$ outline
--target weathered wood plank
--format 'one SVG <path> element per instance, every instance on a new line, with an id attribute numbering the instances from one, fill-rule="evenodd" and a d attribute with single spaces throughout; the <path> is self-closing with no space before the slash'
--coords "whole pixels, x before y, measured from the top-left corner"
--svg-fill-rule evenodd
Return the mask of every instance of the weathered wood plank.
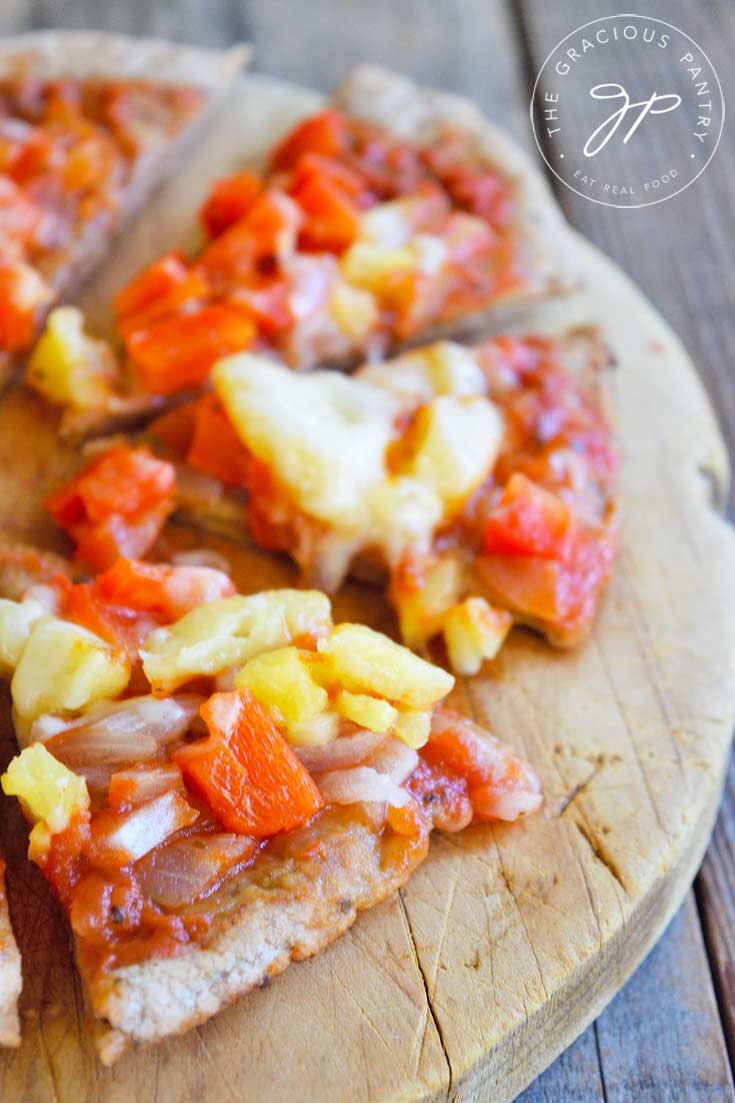
<path id="1" fill-rule="evenodd" d="M 600 1067 L 595 1028 L 594 1024 L 588 1028 L 539 1078 L 517 1098 L 516 1103 L 606 1103 Z"/>
<path id="2" fill-rule="evenodd" d="M 732 759 L 724 799 L 711 844 L 697 882 L 697 891 L 704 934 L 712 968 L 725 1034 L 729 1049 L 731 1063 L 735 1066 L 735 759 Z"/>
<path id="3" fill-rule="evenodd" d="M 633 979 L 601 1015 L 596 1024 L 606 1103 L 673 1103 L 678 1100 L 696 1100 L 700 1103 L 727 1103 L 733 1098 L 733 1085 L 708 970 L 695 899 L 690 893 L 668 932 Z"/>

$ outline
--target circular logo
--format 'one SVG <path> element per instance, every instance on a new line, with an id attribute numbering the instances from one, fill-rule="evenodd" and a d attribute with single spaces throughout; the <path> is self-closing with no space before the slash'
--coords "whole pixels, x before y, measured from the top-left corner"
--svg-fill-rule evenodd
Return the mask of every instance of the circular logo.
<path id="1" fill-rule="evenodd" d="M 570 33 L 548 54 L 534 85 L 530 108 L 531 122 L 536 143 L 549 168 L 568 188 L 594 202 L 609 206 L 639 208 L 676 196 L 698 178 L 714 156 L 723 129 L 725 109 L 721 86 L 716 71 L 702 48 L 681 30 L 661 20 L 633 14 L 621 14 L 590 21 Z"/>

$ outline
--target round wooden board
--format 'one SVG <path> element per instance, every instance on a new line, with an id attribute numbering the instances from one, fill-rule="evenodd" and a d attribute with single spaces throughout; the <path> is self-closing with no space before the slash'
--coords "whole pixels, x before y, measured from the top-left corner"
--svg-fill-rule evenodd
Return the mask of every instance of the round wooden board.
<path id="1" fill-rule="evenodd" d="M 38 873 L 23 864 L 15 810 L 3 805 L 4 833 L 12 837 L 11 908 L 24 952 L 24 1045 L 0 1057 L 0 1097 L 7 1103 L 155 1102 L 350 1103 L 433 1100 L 510 1100 L 597 1016 L 650 949 L 683 897 L 701 859 L 715 817 L 735 708 L 732 679 L 735 617 L 733 535 L 714 508 L 727 480 L 727 464 L 715 422 L 694 369 L 673 335 L 626 277 L 582 240 L 569 236 L 587 275 L 587 291 L 537 312 L 528 328 L 550 332 L 574 323 L 602 322 L 618 361 L 612 383 L 623 450 L 624 549 L 601 616 L 589 643 L 576 653 L 556 653 L 529 633 L 516 631 L 498 661 L 456 690 L 456 701 L 528 757 L 544 779 L 544 811 L 520 825 L 470 829 L 459 837 L 434 837 L 429 858 L 398 897 L 360 918 L 352 930 L 319 958 L 290 968 L 280 977 L 181 1039 L 130 1054 L 109 1071 L 96 1065 L 61 920 Z M 312 92 L 251 75 L 179 178 L 161 193 L 87 296 L 100 321 L 111 290 L 149 256 L 187 239 L 193 213 L 212 178 L 261 153 L 276 133 L 319 101 Z M 42 495 L 74 462 L 54 441 L 52 423 L 40 403 L 18 391 L 0 407 L 0 488 L 5 528 L 45 544 L 55 539 L 39 505 Z M 278 561 L 211 540 L 229 558 L 244 589 L 292 583 L 292 570 Z M 390 615 L 377 593 L 352 586 L 336 603 L 337 614 L 391 628 Z"/>

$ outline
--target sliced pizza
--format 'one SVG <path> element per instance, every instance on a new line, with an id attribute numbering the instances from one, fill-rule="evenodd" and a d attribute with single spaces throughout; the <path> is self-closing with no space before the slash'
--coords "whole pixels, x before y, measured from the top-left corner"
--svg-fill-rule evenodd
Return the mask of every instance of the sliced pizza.
<path id="1" fill-rule="evenodd" d="M 110 242 L 172 166 L 176 155 L 204 118 L 208 108 L 224 92 L 244 62 L 245 52 L 239 48 L 225 53 L 93 32 L 47 32 L 6 39 L 0 45 L 0 378 L 8 378 L 14 362 L 28 352 L 51 304 L 75 291 L 109 249 Z"/>
<path id="2" fill-rule="evenodd" d="M 31 825 L 29 855 L 40 865 L 66 911 L 75 938 L 76 958 L 96 1024 L 99 1056 L 109 1064 L 132 1042 L 152 1042 L 202 1022 L 240 994 L 328 944 L 352 924 L 357 914 L 394 892 L 425 857 L 431 828 L 457 832 L 474 821 L 513 820 L 536 809 L 542 800 L 538 778 L 513 752 L 443 703 L 455 680 L 451 675 L 362 624 L 332 624 L 329 599 L 317 591 L 285 589 L 241 596 L 225 573 L 209 567 L 156 565 L 122 558 L 90 582 L 47 571 L 17 599 L 0 600 L 0 644 L 10 686 L 20 750 L 1 779 L 4 791 L 19 798 Z"/>
<path id="3" fill-rule="evenodd" d="M 562 219 L 540 175 L 530 161 L 464 100 L 418 88 L 402 77 L 371 68 L 355 70 L 326 109 L 303 120 L 272 149 L 265 172 L 242 171 L 215 184 L 200 213 L 206 241 L 193 258 L 174 250 L 155 261 L 115 296 L 119 358 L 90 342 L 71 375 L 60 362 L 55 371 L 40 363 L 30 365 L 29 382 L 67 410 L 66 429 L 83 433 L 95 430 L 106 418 L 161 404 L 204 385 L 215 360 L 233 352 L 266 348 L 290 366 L 302 370 L 321 364 L 351 365 L 439 333 L 475 328 L 504 307 L 524 305 L 571 288 Z M 82 347 L 77 327 L 62 317 L 53 330 L 55 345 Z"/>
<path id="4" fill-rule="evenodd" d="M 296 376 L 274 360 L 246 353 L 219 362 L 213 370 L 214 391 L 165 414 L 151 425 L 142 443 L 105 445 L 75 478 L 51 496 L 47 508 L 76 543 L 76 560 L 94 569 L 106 568 L 118 554 L 144 555 L 174 508 L 201 527 L 222 532 L 292 556 L 309 583 L 334 593 L 351 570 L 368 578 L 388 574 L 387 594 L 397 613 L 404 642 L 420 652 L 435 637 L 443 637 L 452 669 L 470 675 L 496 654 L 514 621 L 535 627 L 561 648 L 577 645 L 591 629 L 617 550 L 616 453 L 603 395 L 607 353 L 598 331 L 578 328 L 557 338 L 497 337 L 471 347 L 445 341 L 417 349 L 391 361 L 365 366 L 351 376 L 327 370 Z"/>
<path id="5" fill-rule="evenodd" d="M 0 857 L 0 1046 L 17 1046 L 20 1042 L 20 1026 L 17 1008 L 17 1004 L 21 991 L 22 983 L 20 954 L 15 941 L 10 921 L 5 885 L 5 862 Z"/>

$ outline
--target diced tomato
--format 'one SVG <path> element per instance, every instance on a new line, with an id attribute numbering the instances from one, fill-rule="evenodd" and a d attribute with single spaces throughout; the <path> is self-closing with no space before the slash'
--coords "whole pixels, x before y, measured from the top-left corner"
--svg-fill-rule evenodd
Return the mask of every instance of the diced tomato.
<path id="1" fill-rule="evenodd" d="M 9 241 L 24 245 L 32 241 L 42 218 L 42 213 L 38 206 L 29 200 L 20 187 L 9 177 L 0 172 L 0 244 L 4 245 Z"/>
<path id="2" fill-rule="evenodd" d="M 333 109 L 329 109 L 309 117 L 295 127 L 281 142 L 272 153 L 270 161 L 271 170 L 285 170 L 291 168 L 304 153 L 317 153 L 325 156 L 338 157 L 346 152 L 350 145 L 350 124 L 344 115 Z"/>
<path id="3" fill-rule="evenodd" d="M 118 329 L 124 340 L 137 331 L 176 314 L 185 307 L 189 310 L 206 302 L 210 295 L 210 287 L 202 272 L 195 269 L 184 269 L 179 278 L 164 292 L 137 311 L 126 314 L 118 318 Z"/>
<path id="4" fill-rule="evenodd" d="M 118 445 L 106 451 L 91 461 L 83 471 L 46 500 L 46 508 L 57 523 L 68 532 L 77 543 L 75 558 L 88 564 L 97 570 L 104 570 L 122 554 L 134 558 L 144 554 L 155 541 L 173 505 L 175 474 L 172 465 L 156 458 L 144 447 L 133 449 Z"/>
<path id="5" fill-rule="evenodd" d="M 299 236 L 299 243 L 305 249 L 340 253 L 354 241 L 359 231 L 359 209 L 343 186 L 332 177 L 314 173 L 302 182 L 293 193 L 306 218 Z"/>
<path id="6" fill-rule="evenodd" d="M 132 561 L 121 557 L 110 569 L 98 576 L 94 584 L 101 599 L 106 603 L 137 611 L 154 613 L 167 622 L 176 621 L 197 606 L 235 593 L 234 583 L 225 573 L 211 567 L 191 566 L 173 566 Z"/>
<path id="7" fill-rule="evenodd" d="M 199 264 L 214 280 L 218 277 L 236 281 L 257 276 L 263 263 L 286 257 L 293 253 L 298 232 L 303 220 L 303 215 L 294 200 L 280 189 L 270 187 L 258 197 L 245 215 L 211 243 L 200 257 Z"/>
<path id="8" fill-rule="evenodd" d="M 165 319 L 130 334 L 126 341 L 126 349 L 142 385 L 149 393 L 166 395 L 202 384 L 213 365 L 220 357 L 247 349 L 255 335 L 255 326 L 242 312 L 216 302 L 193 313 Z"/>
<path id="9" fill-rule="evenodd" d="M 615 555 L 616 543 L 614 536 L 579 528 L 569 544 L 564 561 L 528 555 L 496 554 L 478 556 L 475 565 L 478 575 L 493 602 L 542 627 L 557 645 L 574 646 L 582 640 L 592 624 L 603 590 L 610 576 Z"/>
<path id="10" fill-rule="evenodd" d="M 204 228 L 211 237 L 216 237 L 244 216 L 249 210 L 263 189 L 263 179 L 254 172 L 245 170 L 236 174 L 216 182 L 213 186 L 202 208 L 200 217 Z"/>
<path id="11" fill-rule="evenodd" d="M 175 621 L 200 604 L 234 594 L 234 585 L 227 575 L 213 568 L 150 564 L 119 557 L 112 566 L 93 581 L 68 587 L 62 601 L 62 614 L 111 643 L 134 652 L 155 628 Z"/>
<path id="12" fill-rule="evenodd" d="M 186 277 L 188 269 L 181 252 L 173 252 L 163 256 L 148 266 L 134 279 L 114 296 L 114 305 L 117 316 L 121 319 L 145 310 L 157 300 L 166 295 Z"/>
<path id="13" fill-rule="evenodd" d="M 214 395 L 206 395 L 197 402 L 194 414 L 194 428 L 192 440 L 186 458 L 190 465 L 218 479 L 225 484 L 242 487 L 246 485 L 248 474 L 249 454 L 225 412 L 219 399 Z"/>
<path id="14" fill-rule="evenodd" d="M 256 324 L 260 333 L 267 337 L 272 337 L 291 327 L 294 321 L 294 315 L 292 307 L 293 289 L 291 277 L 276 272 L 272 277 L 239 286 L 229 294 L 228 300 L 252 318 Z"/>
<path id="15" fill-rule="evenodd" d="M 458 774 L 448 772 L 421 759 L 418 766 L 406 783 L 406 787 L 418 802 L 424 814 L 436 829 L 448 832 L 454 832 L 464 829 L 472 820 L 473 812 L 469 797 L 466 779 Z"/>
<path id="16" fill-rule="evenodd" d="M 143 908 L 143 896 L 139 885 L 135 879 L 128 874 L 121 874 L 114 880 L 97 872 L 90 872 L 80 882 L 71 901 L 70 918 L 72 927 L 77 936 L 93 944 L 106 944 L 118 938 L 121 933 L 134 931 L 140 924 Z"/>
<path id="17" fill-rule="evenodd" d="M 574 509 L 562 498 L 530 481 L 525 475 L 516 472 L 509 480 L 497 505 L 488 516 L 484 539 L 484 551 L 488 554 L 530 556 L 564 561 L 568 558 L 576 522 Z"/>
<path id="18" fill-rule="evenodd" d="M 175 760 L 181 767 L 186 781 L 206 802 L 228 830 L 258 837 L 265 837 L 300 826 L 323 807 L 323 801 L 314 781 L 279 732 L 270 715 L 247 690 L 214 694 L 200 709 L 210 733 L 209 737 L 179 749 L 175 754 Z"/>
<path id="19" fill-rule="evenodd" d="M 183 459 L 186 455 L 193 439 L 195 415 L 199 399 L 194 399 L 188 402 L 175 406 L 150 423 L 148 430 L 156 445 L 161 445 L 169 452 L 173 453 L 176 458 Z"/>
<path id="20" fill-rule="evenodd" d="M 248 505 L 248 523 L 253 540 L 258 546 L 272 551 L 287 550 L 291 544 L 288 525 L 273 523 L 272 518 L 273 508 L 282 492 L 271 468 L 264 462 L 252 457 L 249 463 L 247 473 Z"/>
<path id="21" fill-rule="evenodd" d="M 52 300 L 53 292 L 35 269 L 21 261 L 6 263 L 0 259 L 0 349 L 13 353 L 29 348 L 32 343 L 40 310 Z"/>
<path id="22" fill-rule="evenodd" d="M 68 906 L 83 870 L 83 851 L 89 839 L 90 832 L 88 811 L 74 817 L 64 831 L 51 834 L 48 851 L 42 856 L 34 857 L 43 870 L 44 874 L 54 889 L 61 902 Z"/>
<path id="23" fill-rule="evenodd" d="M 466 780 L 475 821 L 505 820 L 511 821 L 537 808 L 541 802 L 541 785 L 534 771 L 508 748 L 465 717 L 449 709 L 441 708 L 435 711 L 429 740 L 421 750 L 421 757 L 432 766 L 455 773 Z"/>

